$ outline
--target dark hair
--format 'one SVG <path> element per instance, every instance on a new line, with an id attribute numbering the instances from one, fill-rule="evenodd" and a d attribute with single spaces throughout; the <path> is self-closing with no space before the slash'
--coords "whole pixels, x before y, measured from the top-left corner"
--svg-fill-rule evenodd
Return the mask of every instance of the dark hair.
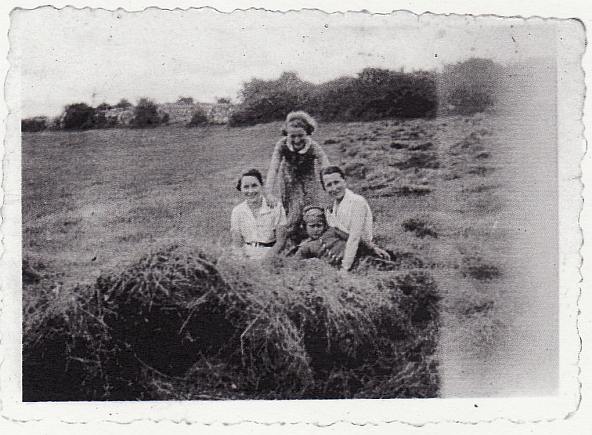
<path id="1" fill-rule="evenodd" d="M 243 173 L 242 173 L 237 182 L 236 187 L 237 190 L 241 191 L 242 185 L 242 178 L 246 176 L 250 176 L 254 177 L 258 180 L 261 185 L 263 185 L 263 180 L 262 175 L 260 171 L 256 169 L 250 169 Z"/>
<path id="2" fill-rule="evenodd" d="M 323 176 L 336 173 L 340 174 L 343 179 L 345 180 L 345 175 L 343 171 L 340 167 L 336 166 L 328 166 L 323 168 L 322 168 L 320 172 L 320 178 L 323 189 L 325 190 L 325 186 L 323 178 Z"/>
<path id="3" fill-rule="evenodd" d="M 297 127 L 305 130 L 306 134 L 310 136 L 314 131 L 314 127 L 313 127 L 308 124 L 302 124 Z M 288 136 L 288 131 L 287 127 L 285 127 L 281 129 L 281 132 L 282 136 Z"/>

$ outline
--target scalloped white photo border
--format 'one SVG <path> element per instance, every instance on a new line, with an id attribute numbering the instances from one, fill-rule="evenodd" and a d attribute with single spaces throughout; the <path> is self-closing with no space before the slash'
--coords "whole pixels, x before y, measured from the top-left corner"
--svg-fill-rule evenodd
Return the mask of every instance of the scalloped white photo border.
<path id="1" fill-rule="evenodd" d="M 578 222 L 582 208 L 582 175 L 580 167 L 584 151 L 582 112 L 583 107 L 584 75 L 582 60 L 589 65 L 589 53 L 584 54 L 582 25 L 575 21 L 563 21 L 558 30 L 564 34 L 558 48 L 558 160 L 559 164 L 560 354 L 560 389 L 557 397 L 509 398 L 378 400 L 277 401 L 175 402 L 90 402 L 22 403 L 20 399 L 20 375 L 21 353 L 20 339 L 21 311 L 20 301 L 21 281 L 20 135 L 18 59 L 11 59 L 13 66 L 8 72 L 8 64 L 3 63 L 3 73 L 8 75 L 5 85 L 5 103 L 0 111 L 7 121 L 1 128 L 3 134 L 2 243 L 0 286 L 0 414 L 4 423 L 41 422 L 50 426 L 68 423 L 74 428 L 78 423 L 135 422 L 215 425 L 220 424 L 230 427 L 253 424 L 267 424 L 278 427 L 305 425 L 308 429 L 328 427 L 341 424 L 356 425 L 387 426 L 391 429 L 432 427 L 436 424 L 452 423 L 484 424 L 491 428 L 491 423 L 529 423 L 534 425 L 568 420 L 581 412 L 581 399 L 586 376 L 580 346 L 584 328 L 590 328 L 588 311 L 581 311 L 585 294 L 581 294 L 580 253 L 582 234 Z M 567 5 L 548 11 L 543 4 L 532 5 L 532 13 L 504 1 L 507 13 L 499 12 L 499 4 L 475 6 L 465 1 L 443 3 L 429 2 L 358 2 L 227 2 L 206 3 L 223 12 L 254 6 L 276 10 L 301 9 L 297 6 L 318 8 L 326 11 L 367 9 L 372 12 L 388 13 L 392 10 L 409 9 L 420 14 L 425 11 L 481 14 L 485 13 L 509 16 L 578 17 L 587 25 L 592 25 L 592 12 L 582 9 L 581 14 L 564 15 L 569 9 Z M 147 6 L 156 6 L 165 2 L 124 1 L 120 2 L 95 1 L 83 2 L 72 1 L 64 4 L 96 6 L 112 9 L 120 6 L 128 10 L 141 10 Z M 11 6 L 34 7 L 30 2 L 10 2 L 2 6 L 4 25 Z M 179 7 L 188 7 L 187 2 L 175 2 Z M 93 426 L 84 425 L 78 429 L 86 431 Z M 170 9 L 173 5 L 168 1 L 163 7 Z M 63 3 L 53 3 L 60 8 Z"/>

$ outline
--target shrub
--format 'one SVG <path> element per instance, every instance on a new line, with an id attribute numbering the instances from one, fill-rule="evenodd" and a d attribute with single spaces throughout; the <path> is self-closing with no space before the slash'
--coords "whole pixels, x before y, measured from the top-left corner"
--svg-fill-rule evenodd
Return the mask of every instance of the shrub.
<path id="1" fill-rule="evenodd" d="M 47 118 L 43 117 L 35 117 L 33 118 L 21 119 L 21 132 L 39 132 L 44 130 L 48 127 L 47 122 Z"/>
<path id="2" fill-rule="evenodd" d="M 66 106 L 63 121 L 63 128 L 67 130 L 79 129 L 89 129 L 95 127 L 95 109 L 84 103 L 78 103 Z"/>
<path id="3" fill-rule="evenodd" d="M 435 73 L 424 72 L 405 73 L 376 68 L 365 68 L 356 78 L 344 77 L 317 85 L 301 81 L 295 73 L 283 73 L 279 79 L 274 81 L 266 81 L 254 79 L 244 84 L 241 93 L 241 103 L 230 119 L 230 126 L 249 125 L 283 119 L 289 111 L 299 109 L 305 110 L 325 121 L 367 121 L 391 118 L 409 118 L 434 116 L 438 105 Z"/>
<path id="4" fill-rule="evenodd" d="M 482 111 L 494 105 L 497 88 L 503 72 L 502 67 L 489 59 L 470 58 L 469 60 L 452 65 L 447 65 L 439 78 L 439 92 L 443 107 L 448 107 L 452 110 L 464 114 L 470 114 Z"/>
<path id="5" fill-rule="evenodd" d="M 161 118 L 158 113 L 157 106 L 152 100 L 145 98 L 141 98 L 138 102 L 134 109 L 134 118 L 132 124 L 135 127 L 140 128 L 153 127 L 158 126 L 161 122 Z"/>
<path id="6" fill-rule="evenodd" d="M 30 301 L 25 304 L 24 351 L 25 397 L 41 400 L 105 399 L 118 400 L 181 398 L 269 398 L 434 397 L 438 390 L 435 350 L 438 330 L 438 296 L 433 280 L 425 273 L 409 270 L 402 273 L 372 270 L 346 276 L 320 261 L 310 260 L 306 267 L 292 259 L 278 261 L 276 269 L 271 270 L 218 257 L 206 251 L 186 252 L 173 247 L 146 256 L 121 273 L 101 276 L 92 287 L 62 294 L 60 298 L 52 298 L 53 290 L 36 291 L 42 284 L 27 287 Z"/>
<path id="7" fill-rule="evenodd" d="M 122 109 L 127 109 L 132 107 L 132 105 L 127 99 L 123 98 L 114 106 L 114 107 Z"/>
<path id="8" fill-rule="evenodd" d="M 313 85 L 302 81 L 294 72 L 284 72 L 279 79 L 268 81 L 254 79 L 244 84 L 240 94 L 241 103 L 231 115 L 229 121 L 230 126 L 250 125 L 280 120 L 290 111 L 304 108 L 307 97 Z"/>
<path id="9" fill-rule="evenodd" d="M 190 121 L 187 125 L 187 127 L 199 127 L 207 125 L 209 122 L 208 118 L 204 110 L 200 108 L 197 108 L 194 112 Z"/>

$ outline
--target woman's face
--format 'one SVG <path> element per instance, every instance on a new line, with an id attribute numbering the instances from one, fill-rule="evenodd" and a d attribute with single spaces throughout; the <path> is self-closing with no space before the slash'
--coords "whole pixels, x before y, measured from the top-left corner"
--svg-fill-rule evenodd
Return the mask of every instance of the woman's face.
<path id="1" fill-rule="evenodd" d="M 287 137 L 290 144 L 295 151 L 299 151 L 305 148 L 307 135 L 305 130 L 302 128 L 289 126 L 287 130 Z"/>
<path id="2" fill-rule="evenodd" d="M 332 173 L 323 175 L 323 181 L 325 189 L 330 196 L 339 202 L 343 199 L 347 185 L 341 174 L 337 173 Z"/>
<path id="3" fill-rule="evenodd" d="M 257 178 L 253 176 L 243 176 L 241 180 L 241 191 L 248 202 L 257 202 L 261 196 L 261 184 Z"/>

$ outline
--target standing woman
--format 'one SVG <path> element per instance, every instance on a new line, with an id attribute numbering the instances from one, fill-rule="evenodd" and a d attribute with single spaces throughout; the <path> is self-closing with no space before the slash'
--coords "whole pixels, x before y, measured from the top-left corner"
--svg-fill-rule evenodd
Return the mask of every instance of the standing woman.
<path id="1" fill-rule="evenodd" d="M 280 203 L 270 207 L 262 194 L 263 182 L 261 173 L 255 169 L 251 169 L 242 174 L 237 183 L 236 187 L 243 195 L 245 200 L 234 208 L 231 215 L 231 235 L 233 248 L 250 259 L 259 260 L 275 255 L 282 249 L 285 239 L 286 214 L 284 208 Z"/>
<path id="2" fill-rule="evenodd" d="M 287 213 L 287 229 L 289 234 L 294 236 L 299 226 L 303 209 L 307 204 L 318 204 L 322 193 L 319 175 L 320 169 L 330 165 L 327 155 L 319 144 L 310 138 L 316 127 L 316 121 L 308 113 L 301 111 L 295 111 L 288 114 L 283 132 L 286 137 L 281 139 L 275 146 L 267 176 L 266 197 L 275 202 L 272 194 L 275 184 L 279 183 L 281 201 Z"/>

